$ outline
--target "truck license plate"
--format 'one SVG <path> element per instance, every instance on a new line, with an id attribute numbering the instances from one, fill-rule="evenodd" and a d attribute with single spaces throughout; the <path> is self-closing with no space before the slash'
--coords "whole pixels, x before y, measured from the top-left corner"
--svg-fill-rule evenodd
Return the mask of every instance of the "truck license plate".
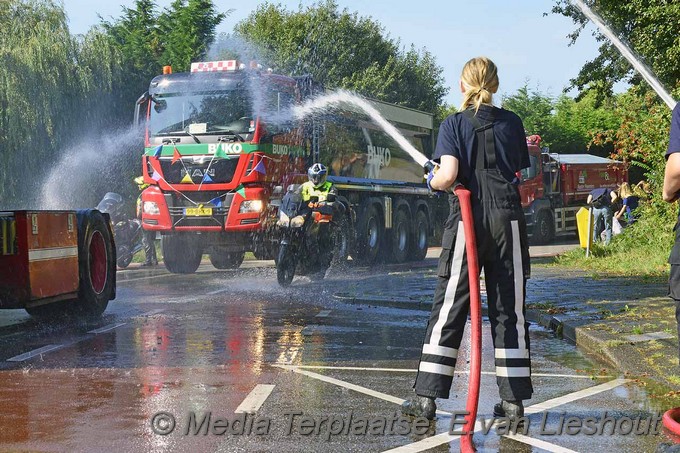
<path id="1" fill-rule="evenodd" d="M 212 216 L 212 208 L 208 208 L 203 207 L 199 208 L 185 208 L 184 211 L 184 215 L 187 216 Z"/>

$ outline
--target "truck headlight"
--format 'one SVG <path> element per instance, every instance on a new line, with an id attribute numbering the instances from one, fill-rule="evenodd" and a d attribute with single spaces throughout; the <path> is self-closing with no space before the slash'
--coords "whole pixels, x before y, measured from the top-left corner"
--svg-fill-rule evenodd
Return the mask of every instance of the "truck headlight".
<path id="1" fill-rule="evenodd" d="M 159 215 L 160 211 L 158 206 L 156 202 L 149 201 L 145 201 L 143 204 L 143 210 L 144 214 L 151 215 Z"/>
<path id="2" fill-rule="evenodd" d="M 258 213 L 262 211 L 264 205 L 262 200 L 246 200 L 241 203 L 239 210 L 239 213 L 243 214 L 244 213 Z"/>
<path id="3" fill-rule="evenodd" d="M 304 216 L 297 216 L 293 218 L 290 223 L 291 227 L 295 228 L 299 228 L 303 226 L 305 222 L 305 220 Z"/>

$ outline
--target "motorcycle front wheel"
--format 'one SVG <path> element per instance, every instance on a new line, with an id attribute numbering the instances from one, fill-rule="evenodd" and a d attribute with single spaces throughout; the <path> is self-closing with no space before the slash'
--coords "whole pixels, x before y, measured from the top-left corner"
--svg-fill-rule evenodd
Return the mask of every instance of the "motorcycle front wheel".
<path id="1" fill-rule="evenodd" d="M 291 284 L 295 274 L 296 262 L 293 251 L 290 249 L 288 243 L 280 245 L 277 262 L 277 278 L 278 282 L 282 287 L 286 287 Z"/>

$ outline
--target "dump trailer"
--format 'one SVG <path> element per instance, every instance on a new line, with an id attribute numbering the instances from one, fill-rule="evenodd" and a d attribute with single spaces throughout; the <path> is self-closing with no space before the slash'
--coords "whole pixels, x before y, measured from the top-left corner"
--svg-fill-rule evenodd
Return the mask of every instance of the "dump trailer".
<path id="1" fill-rule="evenodd" d="M 42 317 L 56 317 L 65 314 L 88 317 L 101 315 L 105 310 L 109 301 L 115 298 L 116 282 L 116 260 L 112 229 L 108 215 L 95 210 L 67 211 L 35 211 L 22 210 L 0 212 L 0 309 L 25 309 L 32 315 Z"/>
<path id="2" fill-rule="evenodd" d="M 151 81 L 148 92 L 139 97 L 135 114 L 136 122 L 144 124 L 146 132 L 141 172 L 149 186 L 141 195 L 143 229 L 160 232 L 165 267 L 173 273 L 194 273 L 206 253 L 215 268 L 224 269 L 239 267 L 247 250 L 264 259 L 274 258 L 278 246 L 275 227 L 281 199 L 288 187 L 306 181 L 306 169 L 314 162 L 323 162 L 330 170 L 330 180 L 338 186 L 341 201 L 348 207 L 337 254 L 343 259 L 349 256 L 368 264 L 384 257 L 395 262 L 424 258 L 445 202 L 432 196 L 425 186 L 421 168 L 365 114 L 348 111 L 294 118 L 290 114 L 293 108 L 324 92 L 310 77 L 290 77 L 276 74 L 257 66 L 228 61 L 193 63 L 189 73 L 175 73 L 169 68 Z M 427 113 L 375 101 L 373 105 L 422 153 L 431 155 L 433 116 Z"/>
<path id="3" fill-rule="evenodd" d="M 624 182 L 628 182 L 628 167 L 626 163 L 589 154 L 562 154 L 550 153 L 548 148 L 540 148 L 540 138 L 534 136 L 527 139 L 531 166 L 521 172 L 520 194 L 529 233 L 535 243 L 550 243 L 559 234 L 577 232 L 576 212 L 586 204 L 587 197 L 593 189 L 604 187 L 615 190 Z"/>

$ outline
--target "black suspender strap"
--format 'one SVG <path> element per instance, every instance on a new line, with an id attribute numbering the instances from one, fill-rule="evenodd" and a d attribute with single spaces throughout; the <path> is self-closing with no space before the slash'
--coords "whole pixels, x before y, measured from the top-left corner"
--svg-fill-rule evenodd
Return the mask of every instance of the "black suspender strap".
<path id="1" fill-rule="evenodd" d="M 462 113 L 472 124 L 475 129 L 477 144 L 475 163 L 475 169 L 479 169 L 488 168 L 486 169 L 496 168 L 496 163 L 495 140 L 493 130 L 493 125 L 495 117 L 495 113 L 492 109 L 490 121 L 483 125 L 476 116 L 473 109 L 468 109 L 462 112 Z"/>

